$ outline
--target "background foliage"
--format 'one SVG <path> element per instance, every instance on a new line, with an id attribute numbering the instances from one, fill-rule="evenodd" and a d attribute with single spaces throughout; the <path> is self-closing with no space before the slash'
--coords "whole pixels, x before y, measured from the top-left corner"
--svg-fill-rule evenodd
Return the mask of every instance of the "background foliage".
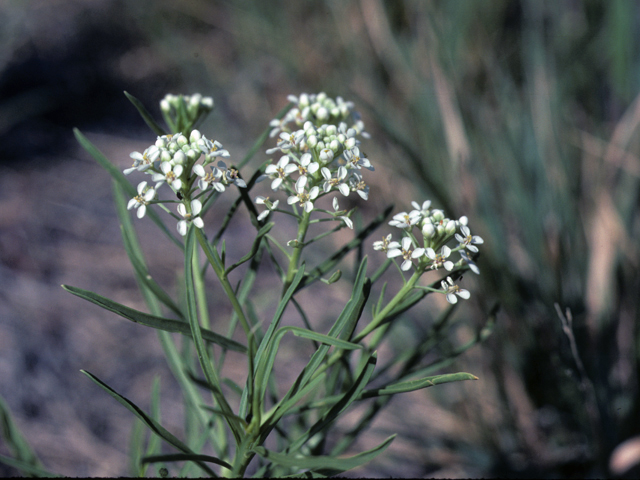
<path id="1" fill-rule="evenodd" d="M 20 406 L 38 399 L 26 386 L 23 398 L 11 388 L 12 381 L 43 382 L 37 375 L 19 377 L 20 368 L 68 353 L 36 343 L 38 324 L 52 314 L 44 305 L 38 313 L 16 307 L 31 283 L 62 284 L 56 271 L 43 272 L 38 250 L 53 240 L 39 238 L 62 227 L 31 228 L 24 217 L 48 214 L 38 200 L 54 201 L 61 184 L 42 178 L 53 165 L 67 173 L 63 179 L 73 186 L 74 170 L 64 170 L 72 147 L 71 126 L 148 144 L 143 125 L 121 92 L 125 89 L 152 106 L 167 92 L 200 92 L 214 97 L 218 108 L 201 130 L 213 129 L 222 141 L 246 149 L 291 93 L 323 91 L 354 100 L 374 138 L 364 147 L 377 166 L 378 196 L 361 208 L 363 218 L 371 218 L 393 200 L 398 206 L 428 197 L 454 217 L 465 213 L 486 243 L 479 264 L 483 274 L 462 317 L 472 320 L 458 332 L 461 343 L 475 332 L 496 300 L 502 305 L 493 334 L 483 346 L 460 357 L 457 370 L 470 371 L 482 379 L 470 385 L 456 385 L 410 397 L 412 402 L 427 402 L 427 423 L 439 426 L 427 430 L 407 424 L 405 435 L 421 454 L 411 457 L 410 474 L 452 476 L 526 475 L 573 476 L 610 474 L 611 453 L 621 442 L 640 434 L 639 364 L 638 183 L 640 175 L 637 128 L 640 121 L 638 27 L 640 5 L 634 2 L 445 1 L 204 1 L 9 1 L 0 6 L 5 23 L 0 37 L 0 126 L 3 178 L 22 178 L 32 191 L 19 216 L 10 195 L 19 195 L 15 188 L 3 188 L 0 230 L 2 281 L 17 283 L 0 298 L 7 335 L 0 356 L 7 375 L 0 377 L 0 390 L 23 423 L 43 421 Z M 64 201 L 107 218 L 108 192 L 101 196 L 85 185 L 75 198 Z M 67 214 L 59 243 L 82 236 L 83 214 Z M 60 380 L 86 366 L 76 359 L 49 373 Z M 573 319 L 572 334 L 565 334 L 555 303 Z M 418 319 L 399 332 L 398 346 L 422 325 Z M 56 319 L 57 328 L 72 320 L 75 329 L 83 329 L 83 319 L 76 315 Z M 96 474 L 89 465 L 85 471 L 57 470 L 71 475 Z"/>

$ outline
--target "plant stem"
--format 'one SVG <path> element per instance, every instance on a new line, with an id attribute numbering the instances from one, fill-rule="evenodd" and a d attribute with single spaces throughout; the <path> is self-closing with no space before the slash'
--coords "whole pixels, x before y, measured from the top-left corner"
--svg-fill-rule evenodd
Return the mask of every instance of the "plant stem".
<path id="1" fill-rule="evenodd" d="M 216 248 L 210 246 L 200 229 L 196 229 L 196 236 L 212 267 L 219 279 L 221 285 L 231 303 L 234 310 L 240 321 L 242 327 L 247 337 L 248 342 L 255 342 L 254 335 L 247 319 L 236 295 L 225 273 L 223 265 Z"/>
<path id="2" fill-rule="evenodd" d="M 282 291 L 282 296 L 286 292 L 297 272 L 302 251 L 304 247 L 304 240 L 309 226 L 310 212 L 304 211 L 298 228 L 298 234 L 296 239 L 297 243 L 293 248 L 295 248 L 290 258 L 289 264 Z"/>
<path id="3" fill-rule="evenodd" d="M 362 330 L 352 341 L 353 343 L 357 343 L 378 327 L 385 320 L 388 315 L 413 289 L 423 272 L 420 270 L 416 270 L 412 276 L 388 304 L 380 311 L 376 315 L 369 325 Z"/>

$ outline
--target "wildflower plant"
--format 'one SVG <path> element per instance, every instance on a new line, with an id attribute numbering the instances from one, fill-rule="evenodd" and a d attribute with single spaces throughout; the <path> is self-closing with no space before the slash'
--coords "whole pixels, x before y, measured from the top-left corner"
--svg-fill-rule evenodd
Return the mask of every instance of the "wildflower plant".
<path id="1" fill-rule="evenodd" d="M 138 431 L 132 452 L 133 474 L 144 475 L 150 463 L 177 475 L 322 477 L 338 474 L 366 463 L 388 448 L 394 435 L 365 452 L 343 456 L 393 396 L 448 382 L 477 379 L 470 373 L 433 374 L 453 358 L 482 339 L 482 335 L 439 360 L 426 362 L 426 355 L 443 337 L 457 299 L 469 299 L 470 293 L 458 285 L 464 270 L 480 273 L 473 260 L 483 239 L 470 233 L 466 216 L 453 221 L 427 201 L 392 217 L 389 224 L 399 230 L 371 243 L 369 235 L 389 218 L 390 208 L 354 234 L 354 238 L 315 267 L 307 266 L 304 253 L 320 239 L 344 228 L 355 230 L 352 210 L 342 210 L 339 203 L 350 196 L 355 203 L 368 200 L 367 178 L 376 172 L 361 143 L 369 137 L 353 103 L 321 93 L 289 97 L 288 103 L 243 160 L 237 163 L 219 140 L 206 136 L 196 128 L 213 107 L 213 99 L 201 96 L 168 95 L 159 103 L 169 132 L 160 127 L 138 100 L 126 94 L 158 137 L 145 151 L 131 153 L 132 164 L 119 168 L 103 156 L 77 129 L 76 138 L 113 177 L 115 198 L 124 244 L 149 313 L 127 307 L 96 293 L 66 285 L 65 290 L 133 322 L 157 329 L 167 360 L 183 392 L 188 426 L 182 440 L 161 426 L 158 413 L 147 413 L 88 371 L 83 372 L 141 420 L 144 425 L 169 446 L 164 449 L 150 439 L 146 447 Z M 153 221 L 184 258 L 183 297 L 176 300 L 151 277 L 133 225 L 140 221 Z M 450 305 L 416 344 L 378 366 L 378 349 L 407 310 L 431 293 L 444 295 Z M 295 297 L 304 288 L 321 289 L 341 281 L 336 288 L 351 289 L 350 297 L 327 331 L 317 326 L 321 319 Z M 275 380 L 280 342 L 287 332 L 315 346 L 310 359 L 296 367 L 297 376 L 286 391 Z M 261 263 L 271 260 L 282 283 L 276 287 L 277 306 L 273 318 L 265 318 L 251 304 Z M 228 258 L 224 234 L 241 205 L 247 208 L 256 235 L 248 252 L 239 259 Z M 381 267 L 369 277 L 367 256 L 361 259 L 351 283 L 336 269 L 349 252 L 371 246 L 386 257 Z M 366 307 L 375 285 L 395 262 L 404 285 L 394 295 L 388 295 L 386 282 L 370 312 Z M 211 274 L 233 310 L 229 318 L 212 317 L 207 291 Z M 245 377 L 239 383 L 225 376 L 223 369 L 229 350 L 245 356 Z M 339 417 L 356 404 L 366 408 L 355 428 L 340 428 Z M 275 142 L 265 152 L 270 158 L 250 175 L 245 167 L 266 141 Z M 286 217 L 293 218 L 298 229 L 295 238 L 278 238 L 276 225 Z M 306 328 L 285 324 L 285 311 L 295 307 Z M 222 194 L 235 199 L 226 215 L 213 206 Z M 309 226 L 326 222 L 334 226 L 309 239 Z M 182 333 L 192 347 L 179 347 L 172 333 Z M 246 267 L 242 278 L 231 278 L 242 264 Z M 420 284 L 425 276 L 434 276 L 430 284 Z M 158 391 L 154 388 L 153 403 L 158 405 Z M 332 210 L 321 208 L 330 202 Z M 216 215 L 221 221 L 209 222 Z"/>

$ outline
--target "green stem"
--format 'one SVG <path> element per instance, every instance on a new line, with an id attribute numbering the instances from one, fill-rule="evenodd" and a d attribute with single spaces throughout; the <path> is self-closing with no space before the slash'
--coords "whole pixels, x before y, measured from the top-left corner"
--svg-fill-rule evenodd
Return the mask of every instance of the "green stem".
<path id="1" fill-rule="evenodd" d="M 299 265 L 301 254 L 304 247 L 304 240 L 309 226 L 310 212 L 304 211 L 298 228 L 297 243 L 294 247 L 294 250 L 289 260 L 289 264 L 282 292 L 282 296 L 286 292 L 297 272 Z"/>
<path id="2" fill-rule="evenodd" d="M 412 291 L 423 272 L 422 270 L 416 270 L 412 276 L 394 297 L 381 311 L 379 311 L 369 325 L 362 330 L 355 338 L 351 340 L 353 343 L 357 343 L 367 336 L 367 335 L 380 326 L 380 325 L 386 318 L 391 311 Z"/>
<path id="3" fill-rule="evenodd" d="M 219 280 L 223 289 L 228 297 L 246 335 L 248 342 L 255 342 L 255 338 L 250 326 L 233 288 L 225 274 L 224 267 L 216 249 L 209 244 L 200 229 L 195 229 L 196 236 Z"/>

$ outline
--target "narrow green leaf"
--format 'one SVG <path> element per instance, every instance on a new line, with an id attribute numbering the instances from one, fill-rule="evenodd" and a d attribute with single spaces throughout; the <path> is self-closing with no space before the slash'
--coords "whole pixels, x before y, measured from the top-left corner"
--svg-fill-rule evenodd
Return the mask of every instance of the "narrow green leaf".
<path id="1" fill-rule="evenodd" d="M 286 333 L 290 332 L 297 336 L 322 343 L 322 344 L 348 350 L 362 349 L 362 346 L 322 334 L 298 327 L 290 326 L 280 328 L 276 333 L 267 351 L 266 357 L 263 361 L 264 368 L 257 368 L 256 382 L 260 387 L 258 394 L 260 399 L 263 399 L 265 394 L 269 377 L 274 365 L 280 342 Z"/>
<path id="2" fill-rule="evenodd" d="M 183 334 L 188 336 L 192 336 L 192 332 L 189 324 L 183 321 L 151 315 L 125 306 L 107 298 L 90 291 L 67 285 L 62 285 L 62 288 L 71 293 L 133 322 L 168 332 L 174 332 Z M 243 353 L 247 352 L 246 347 L 232 340 L 206 329 L 200 327 L 201 333 L 203 339 L 227 349 L 237 351 Z"/>
<path id="3" fill-rule="evenodd" d="M 258 138 L 254 144 L 239 164 L 237 168 L 239 169 L 248 163 L 255 154 L 269 137 L 270 131 L 273 129 L 269 125 Z M 283 109 L 276 114 L 275 119 L 282 119 L 287 112 L 291 109 L 294 104 L 289 102 Z"/>
<path id="4" fill-rule="evenodd" d="M 3 438 L 6 444 L 12 452 L 16 460 L 32 467 L 39 469 L 42 467 L 41 463 L 14 421 L 8 405 L 0 395 L 0 427 Z"/>
<path id="5" fill-rule="evenodd" d="M 364 348 L 360 345 L 346 341 L 316 332 L 298 327 L 290 326 L 280 328 L 283 333 L 290 332 L 297 336 L 322 343 L 328 345 L 334 346 L 341 349 L 352 350 Z"/>
<path id="6" fill-rule="evenodd" d="M 166 454 L 162 455 L 155 455 L 147 456 L 142 459 L 142 463 L 171 462 L 184 461 L 203 462 L 214 463 L 231 470 L 232 466 L 228 463 L 215 457 L 201 454 Z"/>
<path id="7" fill-rule="evenodd" d="M 120 169 L 111 162 L 76 128 L 74 128 L 74 134 L 77 140 L 86 151 L 105 169 L 122 188 L 126 194 L 133 198 L 137 195 L 136 189 L 127 179 Z M 159 227 L 162 232 L 182 250 L 184 248 L 182 242 L 171 232 L 168 229 L 155 210 L 148 208 L 146 215 Z"/>
<path id="8" fill-rule="evenodd" d="M 247 411 L 249 391 L 255 387 L 259 389 L 254 392 L 262 399 L 270 376 L 270 370 L 267 370 L 268 364 L 267 359 L 276 354 L 267 349 L 273 349 L 272 340 L 275 332 L 279 325 L 287 305 L 304 274 L 304 264 L 302 264 L 291 283 L 285 294 L 279 303 L 273 318 L 259 345 L 254 358 L 255 371 L 254 386 L 250 388 L 245 388 L 240 404 L 240 414 L 245 415 Z"/>
<path id="9" fill-rule="evenodd" d="M 233 414 L 232 410 L 222 392 L 219 378 L 217 373 L 213 367 L 203 340 L 200 325 L 198 321 L 196 300 L 193 279 L 193 275 L 195 252 L 195 235 L 194 231 L 195 227 L 191 226 L 187 233 L 185 241 L 185 278 L 187 314 L 199 361 L 202 369 L 208 382 L 212 388 L 213 394 L 222 411 L 230 417 L 225 417 L 237 443 L 240 443 L 243 437 L 243 433 L 241 424 L 231 417 Z M 195 268 L 199 268 L 196 264 Z"/>
<path id="10" fill-rule="evenodd" d="M 171 298 L 153 279 L 150 275 L 136 236 L 134 228 L 128 211 L 126 207 L 126 201 L 121 187 L 114 179 L 113 184 L 114 197 L 116 206 L 116 211 L 121 224 L 121 232 L 126 252 L 139 280 L 144 286 L 150 292 L 161 302 L 175 313 L 177 314 L 180 319 L 184 319 L 184 314 Z"/>
<path id="11" fill-rule="evenodd" d="M 140 420 L 136 419 L 133 424 L 130 436 L 129 447 L 129 461 L 130 465 L 129 467 L 133 477 L 141 477 L 145 476 L 146 468 L 141 466 L 141 458 L 143 457 L 145 426 Z"/>
<path id="12" fill-rule="evenodd" d="M 62 475 L 54 474 L 31 464 L 26 461 L 16 459 L 0 455 L 0 463 L 7 465 L 16 469 L 26 474 L 35 476 L 36 477 L 40 477 L 59 478 L 63 477 Z"/>
<path id="13" fill-rule="evenodd" d="M 250 260 L 255 256 L 258 251 L 261 242 L 263 237 L 268 233 L 275 224 L 274 222 L 270 222 L 265 225 L 259 230 L 250 250 L 247 254 L 243 256 L 240 260 L 229 267 L 225 270 L 225 275 L 227 275 L 233 270 L 244 263 Z"/>
<path id="14" fill-rule="evenodd" d="M 147 125 L 148 125 L 155 134 L 159 136 L 162 136 L 167 134 L 155 121 L 151 115 L 144 106 L 137 98 L 125 91 L 124 92 L 125 96 L 128 98 L 138 111 Z"/>
<path id="15" fill-rule="evenodd" d="M 284 407 L 290 398 L 296 395 L 296 393 L 305 387 L 315 376 L 319 375 L 316 372 L 324 360 L 331 346 L 322 344 L 314 353 L 309 361 L 288 391 L 264 423 L 261 433 L 262 442 L 282 416 L 286 414 Z M 366 276 L 367 256 L 362 261 L 355 280 L 351 296 L 345 307 L 327 335 L 336 338 L 340 335 L 347 325 L 356 325 L 365 303 L 368 295 L 366 291 L 367 280 Z"/>
<path id="16" fill-rule="evenodd" d="M 287 450 L 290 452 L 294 452 L 307 442 L 312 437 L 321 431 L 337 418 L 341 414 L 358 398 L 368 383 L 375 368 L 377 360 L 377 355 L 374 351 L 367 359 L 362 370 L 356 379 L 354 383 L 345 394 L 341 396 L 340 400 L 333 405 L 326 414 L 323 415 L 313 426 L 290 445 Z"/>
<path id="17" fill-rule="evenodd" d="M 121 395 L 88 371 L 82 370 L 80 371 L 91 379 L 91 380 L 102 388 L 143 422 L 150 430 L 168 443 L 184 453 L 194 454 L 189 447 L 182 442 L 148 415 L 136 405 L 125 397 Z M 216 476 L 214 472 L 209 469 L 206 465 L 199 463 L 199 466 L 210 475 Z"/>
<path id="18" fill-rule="evenodd" d="M 467 380 L 478 380 L 478 377 L 468 373 L 461 372 L 461 373 L 439 375 L 413 380 L 401 382 L 389 385 L 385 387 L 367 390 L 363 392 L 360 398 L 363 399 L 387 395 L 391 395 L 413 391 L 441 384 Z"/>
<path id="19" fill-rule="evenodd" d="M 392 435 L 379 445 L 372 449 L 350 457 L 344 458 L 326 456 L 306 457 L 297 455 L 277 453 L 268 450 L 263 447 L 254 447 L 253 451 L 263 458 L 281 466 L 293 468 L 310 469 L 322 475 L 331 476 L 356 468 L 370 461 L 385 450 L 396 436 Z M 307 474 L 303 473 L 298 475 L 290 476 L 290 478 L 298 477 L 307 478 Z"/>

